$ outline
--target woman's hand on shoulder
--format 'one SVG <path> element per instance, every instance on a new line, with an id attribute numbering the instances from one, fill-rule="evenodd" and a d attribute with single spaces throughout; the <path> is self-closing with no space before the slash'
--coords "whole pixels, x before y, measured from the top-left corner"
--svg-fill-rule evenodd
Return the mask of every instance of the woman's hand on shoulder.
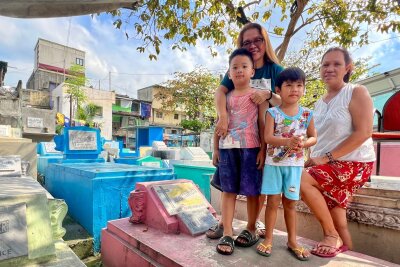
<path id="1" fill-rule="evenodd" d="M 272 92 L 269 90 L 256 90 L 252 93 L 251 98 L 251 100 L 256 104 L 258 105 L 266 101 L 267 97 L 268 99 L 269 97 Z"/>

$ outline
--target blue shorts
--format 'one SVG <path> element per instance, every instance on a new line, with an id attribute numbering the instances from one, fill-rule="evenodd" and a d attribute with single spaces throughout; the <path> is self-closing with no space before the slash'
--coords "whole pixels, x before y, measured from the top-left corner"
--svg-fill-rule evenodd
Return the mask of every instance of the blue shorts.
<path id="1" fill-rule="evenodd" d="M 283 193 L 286 198 L 292 200 L 299 200 L 301 175 L 303 167 L 299 166 L 278 166 L 266 165 L 264 169 L 264 173 L 263 177 L 261 193 L 268 195 L 275 195 Z"/>
<path id="2" fill-rule="evenodd" d="M 218 166 L 218 174 L 212 181 L 220 186 L 221 191 L 231 193 L 248 196 L 256 196 L 260 194 L 262 179 L 262 170 L 258 170 L 256 162 L 259 148 L 236 148 L 232 149 L 220 149 L 220 160 Z"/>

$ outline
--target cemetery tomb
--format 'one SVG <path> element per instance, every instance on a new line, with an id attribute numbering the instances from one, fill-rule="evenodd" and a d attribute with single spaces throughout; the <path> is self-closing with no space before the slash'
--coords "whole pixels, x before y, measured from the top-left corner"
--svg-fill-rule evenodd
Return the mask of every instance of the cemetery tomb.
<path id="1" fill-rule="evenodd" d="M 175 174 L 178 179 L 187 179 L 193 181 L 197 185 L 208 201 L 211 201 L 211 193 L 210 182 L 215 172 L 216 168 L 213 166 L 198 166 L 192 165 L 174 164 L 173 166 Z"/>
<path id="2" fill-rule="evenodd" d="M 100 247 L 100 232 L 102 228 L 106 226 L 107 221 L 130 216 L 131 214 L 128 204 L 128 198 L 131 191 L 134 190 L 137 182 L 168 180 L 173 180 L 175 176 L 172 169 L 158 168 L 112 163 L 92 163 L 88 164 L 82 163 L 63 163 L 59 164 L 52 164 L 47 167 L 45 188 L 55 197 L 64 199 L 68 205 L 69 209 L 69 214 L 87 230 L 94 237 L 94 247 L 95 251 L 99 251 Z"/>
<path id="3" fill-rule="evenodd" d="M 67 211 L 67 208 L 64 201 L 53 199 L 39 183 L 31 177 L 21 176 L 21 159 L 17 156 L 0 157 L 0 180 L 1 184 L 0 189 L 0 266 L 18 266 L 35 265 L 40 264 L 40 266 L 68 266 L 84 266 L 70 249 L 64 243 L 61 238 L 65 234 L 65 230 L 61 226 L 62 221 Z"/>

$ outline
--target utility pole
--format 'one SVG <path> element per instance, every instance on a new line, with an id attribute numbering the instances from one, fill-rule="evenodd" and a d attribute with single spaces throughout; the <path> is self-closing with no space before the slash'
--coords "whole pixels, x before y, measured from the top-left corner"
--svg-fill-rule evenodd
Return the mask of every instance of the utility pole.
<path id="1" fill-rule="evenodd" d="M 109 71 L 109 91 L 111 91 L 111 71 Z"/>

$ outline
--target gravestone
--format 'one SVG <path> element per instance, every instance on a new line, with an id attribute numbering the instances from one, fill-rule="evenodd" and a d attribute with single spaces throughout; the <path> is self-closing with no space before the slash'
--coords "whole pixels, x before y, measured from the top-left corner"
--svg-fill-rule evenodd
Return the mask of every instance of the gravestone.
<path id="1" fill-rule="evenodd" d="M 9 125 L 0 125 L 0 136 L 5 137 L 10 137 L 11 135 L 11 126 Z"/>
<path id="2" fill-rule="evenodd" d="M 205 232 L 211 226 L 216 223 L 215 215 L 215 211 L 207 201 L 203 195 L 191 180 L 180 180 L 136 183 L 136 190 L 131 192 L 129 199 L 129 204 L 132 211 L 132 216 L 129 220 L 133 223 L 143 223 L 151 227 L 161 230 L 166 233 L 184 233 L 192 235 L 197 235 Z"/>
<path id="3" fill-rule="evenodd" d="M 97 150 L 97 136 L 95 131 L 70 130 L 68 131 L 69 145 L 69 149 L 74 151 L 79 150 Z"/>
<path id="4" fill-rule="evenodd" d="M 18 156 L 0 156 L 0 177 L 7 177 L 12 176 L 17 177 L 21 176 L 21 171 L 22 173 L 21 166 L 21 158 Z"/>
<path id="5" fill-rule="evenodd" d="M 210 159 L 209 157 L 201 147 L 186 147 L 182 148 L 180 153 L 182 161 L 183 160 L 200 160 L 209 161 Z"/>
<path id="6" fill-rule="evenodd" d="M 28 177 L 11 177 L 7 176 L 0 179 L 1 184 L 0 189 L 0 266 L 23 266 L 30 262 L 45 262 L 55 257 L 55 248 L 50 219 L 50 213 L 48 205 L 47 192 L 42 188 L 38 182 Z"/>
<path id="7" fill-rule="evenodd" d="M 67 212 L 67 207 L 64 201 L 59 199 L 53 199 L 51 195 L 36 181 L 32 177 L 12 176 L 4 176 L 0 178 L 0 267 L 21 266 L 81 266 L 85 266 L 65 243 L 62 239 L 66 230 L 62 227 L 62 222 Z M 8 162 L 1 158 L 0 159 L 4 164 L 0 165 L 0 169 L 14 169 L 17 164 L 21 165 L 21 160 L 15 160 L 11 162 L 10 157 L 7 157 Z M 21 166 L 17 167 L 21 170 Z"/>
<path id="8" fill-rule="evenodd" d="M 0 157 L 5 156 L 9 156 L 18 155 L 22 161 L 29 163 L 29 166 L 27 175 L 35 179 L 37 178 L 37 147 L 36 143 L 32 143 L 32 139 L 22 138 L 4 138 L 0 137 Z"/>
<path id="9" fill-rule="evenodd" d="M 45 152 L 42 154 L 46 155 L 44 154 L 61 154 L 61 152 L 56 150 L 56 148 L 55 150 L 56 144 L 53 142 L 42 142 L 44 150 L 43 152 Z"/>
<path id="10" fill-rule="evenodd" d="M 21 204 L 6 206 L 0 206 L 0 261 L 12 258 L 28 255 L 27 227 L 26 220 L 26 204 L 20 203 Z"/>
<path id="11" fill-rule="evenodd" d="M 72 127 L 64 128 L 64 132 L 63 135 L 58 135 L 53 138 L 56 144 L 55 149 L 59 151 L 63 152 L 65 159 L 97 159 L 102 150 L 101 139 L 100 134 L 100 130 L 98 129 L 81 126 L 79 127 Z"/>

